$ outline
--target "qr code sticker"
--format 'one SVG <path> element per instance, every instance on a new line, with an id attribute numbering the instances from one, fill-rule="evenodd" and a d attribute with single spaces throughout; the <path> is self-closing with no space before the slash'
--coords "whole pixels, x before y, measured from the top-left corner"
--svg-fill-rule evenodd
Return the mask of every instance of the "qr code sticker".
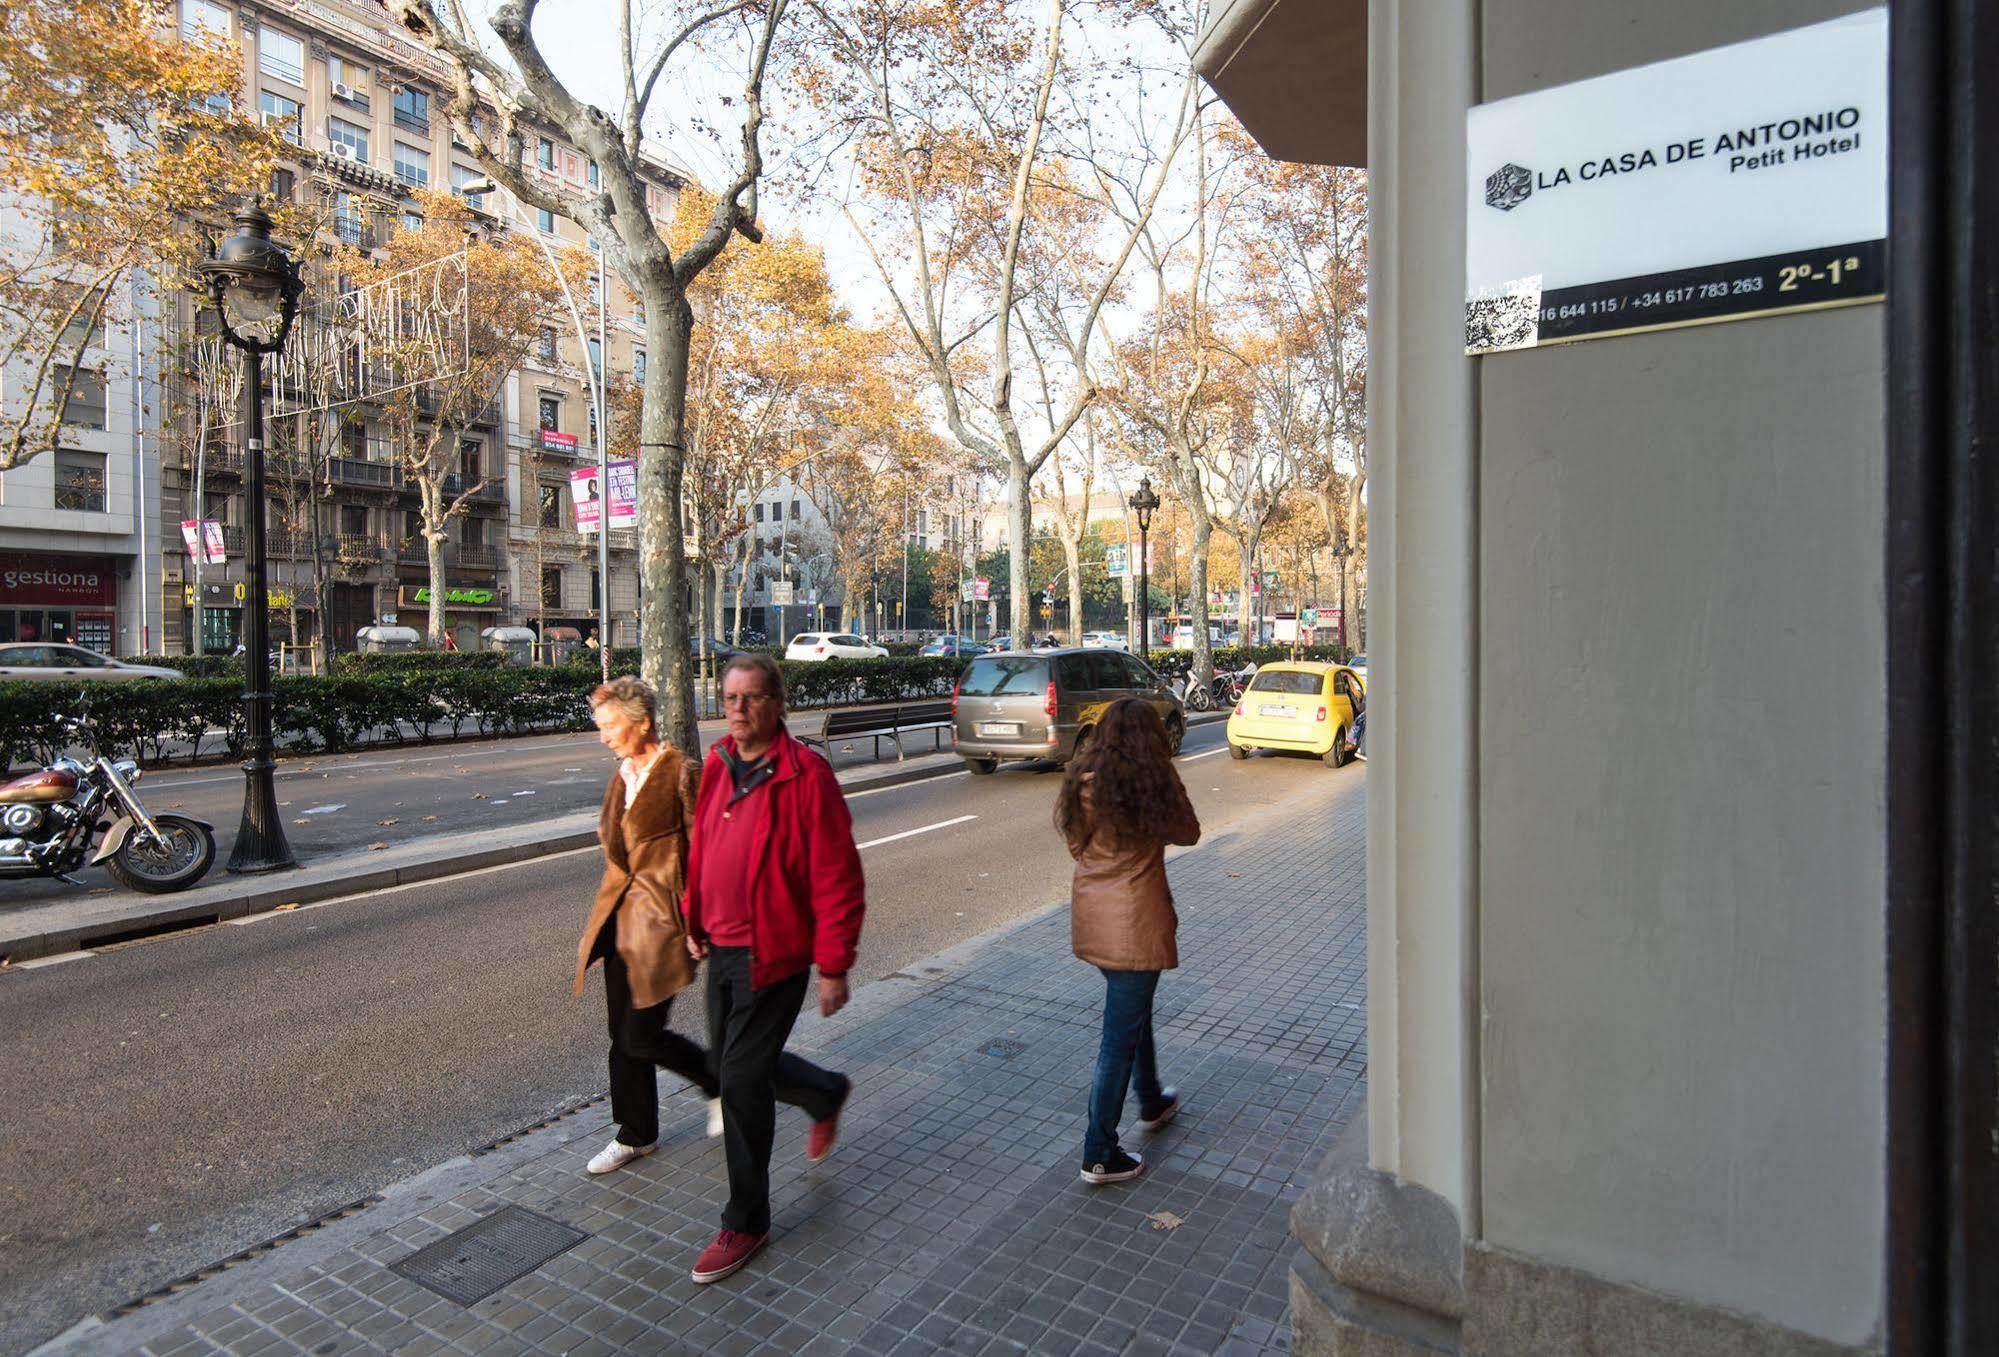
<path id="1" fill-rule="evenodd" d="M 1466 354 L 1471 355 L 1529 348 L 1537 344 L 1542 292 L 1542 275 L 1534 275 L 1474 294 L 1466 303 Z"/>

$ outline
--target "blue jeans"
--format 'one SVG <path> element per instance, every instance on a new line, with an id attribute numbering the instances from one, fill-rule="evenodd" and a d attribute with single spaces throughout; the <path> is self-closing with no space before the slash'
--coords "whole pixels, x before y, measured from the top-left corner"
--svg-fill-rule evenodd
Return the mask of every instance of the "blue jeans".
<path id="1" fill-rule="evenodd" d="M 1091 1091 L 1089 1124 L 1084 1147 L 1084 1164 L 1102 1163 L 1119 1144 L 1117 1130 L 1128 1092 L 1135 1081 L 1141 1112 L 1157 1109 L 1163 1095 L 1157 1071 L 1152 1025 L 1153 1001 L 1160 971 L 1105 971 L 1106 993 L 1101 1044 Z"/>

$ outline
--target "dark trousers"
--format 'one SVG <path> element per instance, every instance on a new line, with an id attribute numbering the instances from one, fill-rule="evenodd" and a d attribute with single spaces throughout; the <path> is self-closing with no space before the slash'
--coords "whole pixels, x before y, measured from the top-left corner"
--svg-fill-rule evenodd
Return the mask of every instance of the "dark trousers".
<path id="1" fill-rule="evenodd" d="M 721 1218 L 724 1229 L 760 1235 L 769 1231 L 769 1166 L 774 1139 L 777 1102 L 800 1107 L 816 1122 L 836 1115 L 851 1085 L 847 1077 L 823 1069 L 782 1049 L 801 1010 L 810 980 L 809 970 L 758 990 L 750 984 L 750 949 L 717 947 L 711 951 L 707 972 L 707 998 L 711 1047 L 718 1063 L 725 1124 L 724 1139 L 730 1194 Z"/>
<path id="2" fill-rule="evenodd" d="M 1152 1024 L 1153 1000 L 1161 972 L 1102 970 L 1107 984 L 1099 1055 L 1092 1086 L 1084 1151 L 1085 1165 L 1101 1163 L 1119 1146 L 1118 1126 L 1128 1094 L 1135 1083 L 1142 1116 L 1157 1110 L 1164 1093 L 1157 1073 Z"/>
<path id="3" fill-rule="evenodd" d="M 646 1008 L 633 1008 L 626 966 L 615 947 L 615 914 L 600 933 L 594 950 L 603 962 L 610 1042 L 608 1065 L 613 1117 L 619 1125 L 618 1142 L 634 1146 L 652 1145 L 658 1138 L 658 1093 L 655 1069 L 664 1068 L 701 1087 L 707 1097 L 716 1097 L 720 1088 L 707 1051 L 667 1027 L 671 1000 Z"/>

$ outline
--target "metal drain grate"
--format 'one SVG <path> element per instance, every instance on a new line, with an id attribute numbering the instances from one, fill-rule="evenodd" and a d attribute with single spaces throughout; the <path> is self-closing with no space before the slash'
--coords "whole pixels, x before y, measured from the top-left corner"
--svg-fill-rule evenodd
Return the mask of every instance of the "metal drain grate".
<path id="1" fill-rule="evenodd" d="M 1024 1052 L 1026 1048 L 1025 1043 L 1008 1039 L 995 1039 L 981 1048 L 981 1053 L 990 1056 L 1001 1059 L 1010 1059 Z"/>
<path id="2" fill-rule="evenodd" d="M 389 1265 L 390 1270 L 446 1298 L 468 1307 L 486 1298 L 590 1236 L 585 1233 L 516 1205 L 507 1206 Z"/>

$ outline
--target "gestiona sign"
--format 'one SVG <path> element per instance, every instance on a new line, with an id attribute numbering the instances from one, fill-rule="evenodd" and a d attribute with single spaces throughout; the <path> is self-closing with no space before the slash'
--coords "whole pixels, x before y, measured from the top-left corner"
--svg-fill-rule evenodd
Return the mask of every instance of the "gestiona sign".
<path id="1" fill-rule="evenodd" d="M 478 587 L 446 587 L 444 607 L 455 610 L 498 611 L 497 592 L 490 588 Z M 403 608 L 429 608 L 433 596 L 429 586 L 406 586 L 398 587 L 398 605 Z"/>

